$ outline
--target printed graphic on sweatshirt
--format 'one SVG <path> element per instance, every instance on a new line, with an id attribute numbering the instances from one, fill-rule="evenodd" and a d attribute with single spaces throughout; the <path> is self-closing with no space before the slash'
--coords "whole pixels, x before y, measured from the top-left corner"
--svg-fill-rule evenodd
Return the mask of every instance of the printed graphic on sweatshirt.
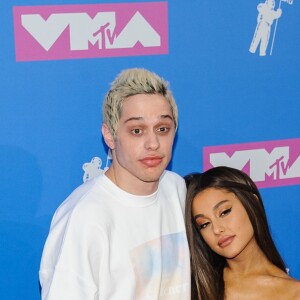
<path id="1" fill-rule="evenodd" d="M 269 42 L 271 42 L 270 51 L 270 55 L 272 55 L 276 34 L 278 23 L 278 21 L 282 14 L 281 4 L 283 2 L 287 3 L 291 5 L 293 4 L 293 0 L 280 0 L 278 8 L 275 8 L 276 5 L 275 0 L 267 0 L 263 3 L 259 3 L 257 7 L 258 13 L 257 20 L 257 24 L 251 44 L 249 50 L 251 53 L 255 53 L 259 47 L 259 56 L 265 56 Z M 274 29 L 272 29 L 272 25 L 275 23 Z M 272 37 L 270 36 L 272 32 Z"/>
<path id="2" fill-rule="evenodd" d="M 245 171 L 259 187 L 265 187 L 282 186 L 300 184 L 300 139 L 280 140 L 262 142 L 229 145 L 205 147 L 203 151 L 204 167 L 204 171 L 212 167 L 222 166 L 227 166 L 236 168 Z"/>
<path id="3" fill-rule="evenodd" d="M 93 157 L 91 161 L 83 164 L 82 168 L 84 172 L 83 178 L 83 182 L 90 180 L 103 173 L 109 168 L 110 163 L 112 159 L 111 155 L 111 151 L 109 150 L 106 160 L 106 162 L 105 166 L 102 166 L 102 159 L 98 157 Z"/>
<path id="4" fill-rule="evenodd" d="M 159 239 L 154 240 L 141 245 L 131 251 L 130 255 L 134 270 L 137 282 L 136 291 L 134 299 L 139 300 L 178 300 L 187 299 L 190 294 L 189 282 L 187 282 L 189 275 L 189 262 L 187 258 L 189 257 L 186 238 L 184 233 L 177 233 L 164 236 Z"/>
<path id="5" fill-rule="evenodd" d="M 105 4 L 73 5 L 33 6 L 17 6 L 13 7 L 15 36 L 16 56 L 17 61 L 49 60 L 60 59 L 107 57 L 164 54 L 168 54 L 168 9 L 167 2 L 139 2 L 135 3 Z"/>

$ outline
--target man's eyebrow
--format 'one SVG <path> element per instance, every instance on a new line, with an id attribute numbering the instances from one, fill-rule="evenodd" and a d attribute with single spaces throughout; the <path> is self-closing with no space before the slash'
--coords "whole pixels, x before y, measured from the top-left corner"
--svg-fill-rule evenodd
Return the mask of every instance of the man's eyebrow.
<path id="1" fill-rule="evenodd" d="M 223 200 L 219 202 L 213 207 L 213 209 L 214 211 L 218 209 L 221 205 L 227 202 L 229 202 L 229 200 Z M 205 215 L 203 214 L 198 214 L 194 216 L 194 218 L 195 222 L 197 218 L 201 217 L 205 217 Z"/>
<path id="2" fill-rule="evenodd" d="M 162 115 L 159 117 L 163 119 L 168 118 L 173 121 L 174 120 L 172 116 L 168 114 L 164 114 L 166 115 Z"/>
<path id="3" fill-rule="evenodd" d="M 133 117 L 129 118 L 123 122 L 126 123 L 132 121 L 144 120 L 143 119 L 142 117 Z"/>

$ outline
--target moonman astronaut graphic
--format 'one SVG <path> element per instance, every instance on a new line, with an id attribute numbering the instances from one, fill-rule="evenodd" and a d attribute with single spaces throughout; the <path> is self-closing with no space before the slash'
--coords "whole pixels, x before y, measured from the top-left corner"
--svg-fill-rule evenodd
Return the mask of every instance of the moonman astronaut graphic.
<path id="1" fill-rule="evenodd" d="M 98 157 L 93 157 L 91 161 L 83 164 L 82 169 L 84 170 L 83 181 L 84 182 L 85 182 L 96 177 L 97 176 L 103 173 L 108 169 L 111 162 L 112 158 L 111 150 L 109 150 L 107 156 L 106 162 L 106 166 L 102 169 L 101 170 L 102 164 L 102 159 Z"/>
<path id="2" fill-rule="evenodd" d="M 105 171 L 101 169 L 102 164 L 102 160 L 98 157 L 93 157 L 95 158 L 92 158 L 91 162 L 83 164 L 82 168 L 84 171 L 83 182 L 85 182 L 103 173 Z"/>
<path id="3" fill-rule="evenodd" d="M 265 3 L 259 3 L 257 7 L 258 12 L 257 23 L 256 29 L 253 37 L 249 51 L 254 54 L 260 42 L 260 51 L 259 56 L 266 56 L 266 51 L 268 44 L 272 25 L 274 20 L 279 19 L 282 13 L 281 7 L 274 11 L 275 4 L 275 0 L 266 0 Z"/>

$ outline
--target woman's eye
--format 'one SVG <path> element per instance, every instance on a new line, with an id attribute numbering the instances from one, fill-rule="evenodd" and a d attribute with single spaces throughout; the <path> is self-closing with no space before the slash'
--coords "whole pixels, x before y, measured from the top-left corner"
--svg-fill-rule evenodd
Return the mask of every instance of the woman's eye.
<path id="1" fill-rule="evenodd" d="M 229 214 L 231 212 L 232 208 L 228 208 L 230 209 L 225 209 L 225 210 L 221 212 L 220 216 L 225 216 Z"/>
<path id="2" fill-rule="evenodd" d="M 199 224 L 198 226 L 199 230 L 205 229 L 209 224 L 209 222 L 205 222 L 207 223 Z"/>

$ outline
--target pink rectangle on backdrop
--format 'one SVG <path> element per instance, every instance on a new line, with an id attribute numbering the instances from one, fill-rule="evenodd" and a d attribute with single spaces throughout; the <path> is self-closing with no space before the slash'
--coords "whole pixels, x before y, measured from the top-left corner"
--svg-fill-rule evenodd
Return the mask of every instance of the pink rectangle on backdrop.
<path id="1" fill-rule="evenodd" d="M 71 5 L 31 6 L 13 6 L 15 41 L 16 61 L 54 60 L 61 59 L 89 58 L 127 56 L 168 54 L 168 2 L 141 2 L 139 3 L 103 4 Z M 97 22 L 101 18 L 94 19 L 97 14 L 111 13 L 114 15 L 114 25 L 108 34 L 107 28 L 102 31 L 101 48 L 97 44 L 89 43 L 88 49 L 71 50 L 70 32 L 71 24 L 75 25 L 72 30 L 83 30 L 77 23 L 76 18 L 79 14 L 87 14 L 91 21 Z M 133 47 L 122 46 L 113 48 L 106 47 L 102 40 L 109 41 L 113 43 L 117 40 L 123 38 L 123 42 L 135 38 L 135 34 L 145 41 L 144 45 L 138 41 Z M 39 24 L 31 22 L 26 29 L 22 23 L 22 18 L 32 18 L 33 15 L 37 15 L 43 21 Z M 62 22 L 62 32 L 53 26 L 59 22 L 48 22 L 50 15 L 59 15 L 59 18 L 66 18 Z M 45 50 L 40 41 L 42 38 L 45 43 L 50 43 L 51 47 Z M 146 31 L 149 35 L 149 41 L 147 41 L 147 36 L 143 35 L 143 24 L 146 28 Z M 160 38 L 159 44 L 152 45 L 155 36 Z M 136 22 L 132 22 L 131 26 L 128 25 L 133 18 Z M 52 40 L 47 41 L 48 35 L 51 39 L 52 34 Z M 142 26 L 134 26 L 134 24 L 142 24 Z M 70 24 L 66 24 L 68 17 Z M 103 24 L 99 24 L 99 31 Z"/>
<path id="2" fill-rule="evenodd" d="M 295 138 L 296 139 L 279 140 L 260 142 L 237 144 L 204 147 L 203 152 L 203 162 L 204 170 L 207 170 L 213 167 L 224 165 L 240 169 L 247 173 L 256 183 L 260 187 L 270 187 L 291 185 L 300 184 L 300 138 Z"/>

